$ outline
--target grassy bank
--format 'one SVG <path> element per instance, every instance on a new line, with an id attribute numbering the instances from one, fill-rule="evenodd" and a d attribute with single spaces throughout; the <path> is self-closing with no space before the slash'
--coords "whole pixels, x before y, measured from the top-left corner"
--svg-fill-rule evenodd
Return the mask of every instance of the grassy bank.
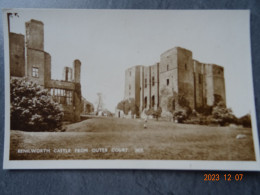
<path id="1" fill-rule="evenodd" d="M 27 132 L 11 130 L 11 154 L 10 159 L 15 160 L 24 160 L 37 159 L 41 160 L 60 159 L 158 159 L 181 160 L 255 160 L 252 135 L 252 130 L 247 128 L 233 127 L 215 127 L 196 125 L 178 124 L 170 122 L 156 121 L 148 121 L 147 130 L 143 128 L 144 121 L 136 119 L 98 118 L 94 118 L 74 124 L 66 125 L 66 132 Z M 48 149 L 50 152 L 31 153 L 31 151 L 21 152 L 21 149 Z M 113 148 L 127 149 L 127 152 L 112 152 Z M 88 149 L 88 152 L 75 152 L 75 149 Z M 70 152 L 57 152 L 60 148 L 70 150 Z M 240 134 L 246 135 L 241 140 L 235 137 Z M 99 148 L 104 148 L 99 152 L 91 151 Z M 20 153 L 17 152 L 20 148 Z M 105 153 L 104 149 L 108 150 Z"/>

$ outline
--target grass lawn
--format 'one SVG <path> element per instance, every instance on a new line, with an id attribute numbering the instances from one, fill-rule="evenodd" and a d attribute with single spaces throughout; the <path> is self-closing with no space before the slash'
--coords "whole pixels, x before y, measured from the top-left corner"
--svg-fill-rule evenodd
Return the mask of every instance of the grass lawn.
<path id="1" fill-rule="evenodd" d="M 228 127 L 218 127 L 197 125 L 177 124 L 172 122 L 158 121 L 148 121 L 147 130 L 143 128 L 144 121 L 140 119 L 97 118 L 93 118 L 78 123 L 66 125 L 66 132 L 27 132 L 11 130 L 10 160 L 46 160 L 69 159 L 146 159 L 187 160 L 255 160 L 255 156 L 252 135 L 252 131 L 250 128 Z M 49 152 L 33 152 L 29 149 L 45 149 Z M 246 137 L 239 139 L 235 138 L 238 134 L 242 134 Z M 75 152 L 75 150 L 82 152 Z"/>

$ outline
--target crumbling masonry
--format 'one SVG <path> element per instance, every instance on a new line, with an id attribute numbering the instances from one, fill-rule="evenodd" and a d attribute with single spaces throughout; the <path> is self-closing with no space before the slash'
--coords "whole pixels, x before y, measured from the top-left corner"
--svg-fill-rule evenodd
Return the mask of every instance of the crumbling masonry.
<path id="1" fill-rule="evenodd" d="M 175 97 L 173 106 L 175 110 L 179 109 L 182 105 L 179 104 L 179 99 L 177 95 L 182 95 L 188 103 L 190 108 L 196 110 L 203 109 L 209 106 L 213 106 L 216 101 L 222 101 L 226 103 L 225 87 L 224 68 L 218 65 L 202 63 L 192 58 L 192 52 L 186 49 L 178 47 L 175 47 L 161 54 L 159 63 L 149 66 L 138 65 L 130 68 L 125 71 L 125 99 L 134 98 L 140 112 L 146 109 L 152 108 L 156 109 L 161 106 L 162 110 L 162 115 L 166 114 L 168 111 L 167 105 L 170 97 Z"/>
<path id="2" fill-rule="evenodd" d="M 64 119 L 71 121 L 80 121 L 80 114 L 82 110 L 81 93 L 80 75 L 81 69 L 81 63 L 79 60 L 75 60 L 73 64 L 73 69 L 68 67 L 64 68 L 63 80 L 51 80 L 51 55 L 44 51 L 44 25 L 41 21 L 33 20 L 28 21 L 30 22 L 26 22 L 26 36 L 19 34 L 9 32 L 10 68 L 10 77 L 26 77 L 36 82 L 45 88 L 49 90 L 54 100 L 58 102 L 62 105 L 64 113 Z"/>

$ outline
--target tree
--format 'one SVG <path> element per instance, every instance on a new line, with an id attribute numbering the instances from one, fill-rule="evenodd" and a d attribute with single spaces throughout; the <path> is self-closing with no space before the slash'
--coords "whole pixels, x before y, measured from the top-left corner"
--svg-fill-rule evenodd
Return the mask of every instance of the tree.
<path id="1" fill-rule="evenodd" d="M 125 100 L 121 101 L 117 104 L 117 109 L 124 111 L 124 109 L 125 105 L 124 107 L 125 101 L 123 101 Z"/>
<path id="2" fill-rule="evenodd" d="M 178 121 L 178 123 L 183 123 L 183 121 L 187 119 L 187 114 L 186 110 L 178 110 L 174 112 L 173 115 L 174 119 Z"/>
<path id="3" fill-rule="evenodd" d="M 147 115 L 151 115 L 154 117 L 152 118 L 156 118 L 158 121 L 158 119 L 161 115 L 162 110 L 161 107 L 156 108 L 158 109 L 150 108 L 150 109 L 145 111 L 145 114 Z"/>
<path id="4" fill-rule="evenodd" d="M 23 78 L 24 79 L 11 79 L 10 86 L 11 108 L 11 129 L 14 129 L 28 131 L 50 131 L 56 128 L 60 128 L 62 124 L 63 114 L 62 110 L 59 104 L 53 101 L 51 96 L 48 92 L 48 90 L 44 89 L 39 85 L 27 79 Z"/>
<path id="5" fill-rule="evenodd" d="M 122 101 L 118 103 L 117 108 L 118 109 L 123 111 L 125 115 L 126 113 L 126 116 L 129 112 L 130 110 L 132 115 L 137 115 L 138 117 L 139 113 L 139 109 L 135 102 L 135 99 L 133 98 L 128 98 L 130 99 L 122 100 Z"/>
<path id="6" fill-rule="evenodd" d="M 243 116 L 238 119 L 238 124 L 243 125 L 245 127 L 251 127 L 252 126 L 251 121 L 251 115 L 249 114 L 247 114 Z"/>
<path id="7" fill-rule="evenodd" d="M 235 122 L 236 118 L 233 113 L 231 109 L 230 108 L 226 108 L 225 104 L 222 101 L 218 103 L 217 106 L 213 107 L 212 113 L 213 121 L 214 123 L 214 121 L 221 125 L 222 126 Z"/>
<path id="8" fill-rule="evenodd" d="M 173 96 L 169 96 L 168 98 L 167 107 L 168 111 L 172 113 L 175 111 L 175 100 Z"/>
<path id="9" fill-rule="evenodd" d="M 185 98 L 185 94 L 181 93 L 178 93 L 174 92 L 173 95 L 168 97 L 168 102 L 167 107 L 168 111 L 172 113 L 175 119 L 182 121 L 186 119 L 192 112 L 191 108 L 190 107 L 189 101 Z M 178 100 L 178 106 L 175 106 L 176 102 L 174 101 Z"/>

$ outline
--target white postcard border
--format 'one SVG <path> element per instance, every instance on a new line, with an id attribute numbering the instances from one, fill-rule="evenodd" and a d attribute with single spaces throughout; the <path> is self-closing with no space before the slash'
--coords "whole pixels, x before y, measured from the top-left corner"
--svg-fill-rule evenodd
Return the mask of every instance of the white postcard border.
<path id="1" fill-rule="evenodd" d="M 4 158 L 3 169 L 162 169 L 169 170 L 167 169 L 180 170 L 231 170 L 248 171 L 260 171 L 259 144 L 257 127 L 256 122 L 256 116 L 254 96 L 252 93 L 251 98 L 251 108 L 252 126 L 252 130 L 256 160 L 257 161 L 222 161 L 192 160 L 9 160 L 10 142 L 10 91 L 9 56 L 8 32 L 7 25 L 7 11 L 19 11 L 19 9 L 3 9 L 2 13 L 4 29 L 4 53 L 5 75 L 5 128 L 4 151 Z M 247 14 L 249 27 L 250 25 L 250 10 L 242 10 Z M 249 68 L 252 74 L 252 66 L 247 68 Z M 253 79 L 251 79 L 252 87 L 253 85 Z M 250 57 L 251 63 L 252 61 Z"/>

